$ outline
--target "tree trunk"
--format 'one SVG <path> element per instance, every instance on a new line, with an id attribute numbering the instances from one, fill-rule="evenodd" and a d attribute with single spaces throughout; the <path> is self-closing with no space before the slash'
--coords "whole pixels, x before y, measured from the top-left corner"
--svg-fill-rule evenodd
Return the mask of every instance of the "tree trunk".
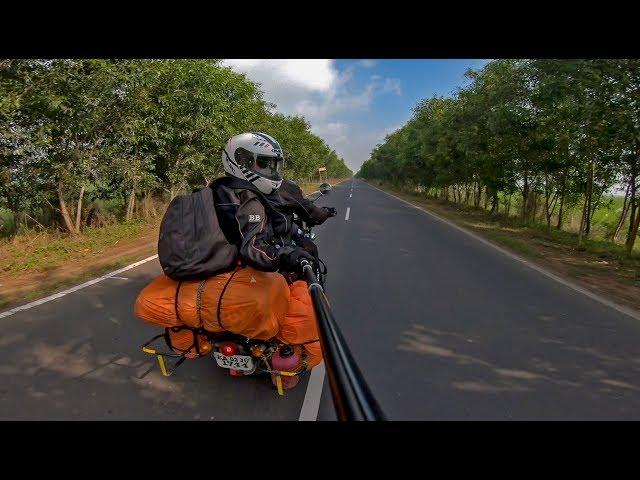
<path id="1" fill-rule="evenodd" d="M 81 220 L 82 212 L 82 205 L 85 188 L 83 185 L 80 190 L 79 196 L 77 204 L 76 216 L 75 225 L 75 229 L 76 233 L 80 233 Z"/>
<path id="2" fill-rule="evenodd" d="M 127 210 L 126 213 L 126 221 L 130 221 L 132 219 L 134 211 L 136 194 L 137 181 L 135 178 L 133 181 L 132 189 L 129 197 Z"/>
<path id="3" fill-rule="evenodd" d="M 498 207 L 498 194 L 497 190 L 492 190 L 492 202 L 491 209 L 490 213 L 493 215 L 495 214 Z"/>
<path id="4" fill-rule="evenodd" d="M 562 227 L 563 217 L 564 199 L 564 195 L 561 196 L 558 217 L 558 222 L 557 220 L 556 229 L 561 231 Z"/>
<path id="5" fill-rule="evenodd" d="M 522 193 L 522 207 L 521 218 L 523 223 L 526 223 L 527 211 L 527 207 L 529 195 L 529 187 L 528 178 L 526 174 L 525 173 L 524 179 L 524 183 Z"/>
<path id="6" fill-rule="evenodd" d="M 583 206 L 580 225 L 578 235 L 578 246 L 582 246 L 582 240 L 585 222 L 585 220 L 587 209 L 587 199 L 585 196 L 585 200 Z"/>
<path id="7" fill-rule="evenodd" d="M 545 215 L 547 227 L 547 232 L 551 233 L 551 221 L 550 200 L 550 195 L 548 183 L 545 186 Z"/>
<path id="8" fill-rule="evenodd" d="M 594 162 L 590 160 L 589 167 L 587 190 L 586 195 L 587 207 L 585 221 L 585 235 L 589 235 L 590 231 L 591 222 L 592 206 L 593 189 L 594 175 Z"/>
<path id="9" fill-rule="evenodd" d="M 580 246 L 582 243 L 583 234 L 585 234 L 585 228 L 589 219 L 589 212 L 592 194 L 593 181 L 593 162 L 590 162 L 584 202 L 579 232 L 578 245 Z"/>
<path id="10" fill-rule="evenodd" d="M 75 235 L 76 233 L 73 223 L 65 202 L 62 189 L 62 185 L 63 184 L 59 183 L 58 188 L 58 194 L 60 209 L 64 224 L 69 232 L 70 233 Z"/>
<path id="11" fill-rule="evenodd" d="M 566 188 L 566 181 L 568 173 L 566 169 L 563 174 L 562 185 L 560 195 L 560 204 L 559 208 L 558 221 L 556 227 L 557 230 L 561 230 L 562 226 L 563 218 L 563 212 L 565 196 Z"/>
<path id="12" fill-rule="evenodd" d="M 592 200 L 592 205 L 590 215 L 590 222 L 593 222 L 593 218 L 595 214 L 601 203 L 602 198 L 603 194 L 606 189 L 605 187 L 605 189 L 599 192 L 595 199 L 596 200 Z M 593 199 L 593 195 L 592 193 L 592 197 Z"/>
<path id="13" fill-rule="evenodd" d="M 625 221 L 629 208 L 629 197 L 631 184 L 628 182 L 624 200 L 621 215 L 611 238 L 611 241 L 614 242 L 618 239 Z"/>
<path id="14" fill-rule="evenodd" d="M 637 168 L 636 158 L 633 158 L 631 165 L 631 202 L 630 215 L 629 228 L 626 243 L 627 254 L 630 255 L 633 249 L 638 231 L 638 223 L 640 220 L 640 209 L 637 208 L 636 186 Z"/>
<path id="15" fill-rule="evenodd" d="M 627 249 L 627 255 L 631 256 L 634 246 L 636 238 L 637 237 L 640 224 L 640 208 L 638 211 L 632 226 L 631 234 L 628 239 L 626 247 Z"/>
<path id="16" fill-rule="evenodd" d="M 588 181 L 587 186 L 587 190 L 585 193 L 585 197 L 582 212 L 580 225 L 578 235 L 578 246 L 582 245 L 583 236 L 586 223 L 588 215 L 588 206 L 590 195 L 590 184 Z"/>

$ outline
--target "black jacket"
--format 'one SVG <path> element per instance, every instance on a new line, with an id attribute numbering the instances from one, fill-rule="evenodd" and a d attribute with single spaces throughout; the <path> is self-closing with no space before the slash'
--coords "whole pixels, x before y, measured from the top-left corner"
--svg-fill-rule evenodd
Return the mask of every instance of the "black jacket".
<path id="1" fill-rule="evenodd" d="M 280 256 L 291 251 L 297 246 L 303 245 L 303 241 L 297 236 L 298 226 L 293 223 L 293 212 L 312 225 L 322 224 L 329 216 L 327 210 L 316 206 L 305 198 L 300 188 L 293 182 L 284 180 L 279 190 L 267 197 L 261 194 L 250 182 L 228 176 L 219 178 L 211 184 L 219 223 L 228 241 L 238 246 L 240 262 L 262 271 L 277 271 L 280 267 Z"/>
<path id="2" fill-rule="evenodd" d="M 307 199 L 300 188 L 295 182 L 284 179 L 279 189 L 268 197 L 273 203 L 279 206 L 280 210 L 287 214 L 291 215 L 295 213 L 310 226 L 321 225 L 330 215 L 327 209 L 315 205 L 312 201 Z"/>

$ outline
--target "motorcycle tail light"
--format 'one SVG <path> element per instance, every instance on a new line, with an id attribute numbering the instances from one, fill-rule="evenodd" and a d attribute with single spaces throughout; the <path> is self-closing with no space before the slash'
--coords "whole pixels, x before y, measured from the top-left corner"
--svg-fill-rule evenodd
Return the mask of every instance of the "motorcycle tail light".
<path id="1" fill-rule="evenodd" d="M 236 354 L 237 352 L 237 347 L 235 344 L 231 343 L 223 343 L 220 347 L 220 351 L 223 355 L 228 356 L 232 356 Z"/>

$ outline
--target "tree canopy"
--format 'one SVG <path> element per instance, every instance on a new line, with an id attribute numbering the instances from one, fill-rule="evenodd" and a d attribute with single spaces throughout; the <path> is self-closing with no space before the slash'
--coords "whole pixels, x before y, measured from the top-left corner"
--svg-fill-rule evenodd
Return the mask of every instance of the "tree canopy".
<path id="1" fill-rule="evenodd" d="M 563 210 L 570 204 L 581 204 L 582 212 L 579 240 L 590 232 L 593 213 L 606 192 L 615 185 L 626 185 L 626 196 L 621 216 L 612 238 L 620 234 L 625 218 L 629 217 L 626 246 L 630 253 L 637 236 L 640 217 L 638 182 L 640 171 L 640 60 L 510 60 L 490 61 L 481 71 L 467 71 L 468 86 L 461 88 L 450 98 L 435 97 L 423 100 L 416 105 L 411 119 L 401 128 L 385 138 L 384 143 L 375 147 L 357 175 L 366 179 L 383 179 L 401 185 L 423 188 L 434 195 L 460 202 L 487 203 L 492 212 L 498 213 L 502 201 L 508 215 L 511 195 L 519 197 L 519 216 L 525 224 L 543 216 L 549 228 L 553 219 L 557 219 L 556 228 L 562 228 Z"/>
<path id="2" fill-rule="evenodd" d="M 0 60 L 0 208 L 10 209 L 17 217 L 37 218 L 41 222 L 59 223 L 70 232 L 79 233 L 83 222 L 83 203 L 120 198 L 126 207 L 126 217 L 130 218 L 136 198 L 141 195 L 173 195 L 204 185 L 223 172 L 220 157 L 223 145 L 231 136 L 246 131 L 264 131 L 279 140 L 285 154 L 285 177 L 298 181 L 309 178 L 321 166 L 326 166 L 331 176 L 338 178 L 350 176 L 351 172 L 340 157 L 320 138 L 311 132 L 309 123 L 303 117 L 278 114 L 274 105 L 266 102 L 258 85 L 214 60 L 114 60 L 70 59 L 28 60 Z"/>

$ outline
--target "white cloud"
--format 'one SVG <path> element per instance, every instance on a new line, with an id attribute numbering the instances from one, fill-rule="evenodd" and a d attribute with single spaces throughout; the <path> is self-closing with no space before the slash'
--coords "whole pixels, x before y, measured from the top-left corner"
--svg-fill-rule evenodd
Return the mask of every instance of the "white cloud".
<path id="1" fill-rule="evenodd" d="M 383 78 L 378 75 L 371 75 L 367 84 L 354 92 L 351 84 L 355 67 L 372 68 L 376 63 L 371 60 L 362 60 L 338 72 L 333 60 L 313 59 L 309 60 L 239 59 L 230 59 L 222 62 L 235 70 L 246 74 L 248 78 L 261 84 L 266 100 L 276 104 L 278 111 L 287 114 L 301 114 L 311 123 L 311 130 L 321 137 L 344 158 L 347 163 L 355 172 L 368 156 L 372 148 L 384 138 L 384 133 L 380 138 L 380 132 L 370 132 L 366 125 L 354 125 L 346 123 L 338 117 L 342 114 L 368 110 L 377 94 L 402 94 L 400 80 L 393 78 Z"/>
<path id="2" fill-rule="evenodd" d="M 368 159 L 371 152 L 376 145 L 383 143 L 385 136 L 400 128 L 403 124 L 394 124 L 394 125 L 371 131 L 367 127 L 362 125 L 352 126 L 347 125 L 340 131 L 340 135 L 336 135 L 334 146 L 339 153 L 342 154 L 348 166 L 356 173 L 363 162 Z"/>
<path id="3" fill-rule="evenodd" d="M 349 127 L 350 126 L 345 123 L 337 121 L 338 122 L 331 122 L 313 127 L 314 133 L 326 139 L 331 136 L 332 140 L 331 146 L 337 149 L 337 144 L 339 144 L 348 141 Z"/>
<path id="4" fill-rule="evenodd" d="M 378 63 L 374 60 L 366 59 L 362 60 L 361 59 L 358 63 L 361 67 L 366 68 L 372 68 Z"/>
<path id="5" fill-rule="evenodd" d="M 313 91 L 327 92 L 332 87 L 337 78 L 338 74 L 333 65 L 331 60 L 313 59 L 227 59 L 223 63 L 238 71 L 245 73 L 251 78 L 262 83 L 266 91 L 270 92 L 274 86 L 279 89 L 283 84 Z"/>
<path id="6" fill-rule="evenodd" d="M 382 92 L 393 92 L 398 95 L 402 95 L 401 84 L 400 80 L 396 78 L 386 78 L 382 88 Z"/>

